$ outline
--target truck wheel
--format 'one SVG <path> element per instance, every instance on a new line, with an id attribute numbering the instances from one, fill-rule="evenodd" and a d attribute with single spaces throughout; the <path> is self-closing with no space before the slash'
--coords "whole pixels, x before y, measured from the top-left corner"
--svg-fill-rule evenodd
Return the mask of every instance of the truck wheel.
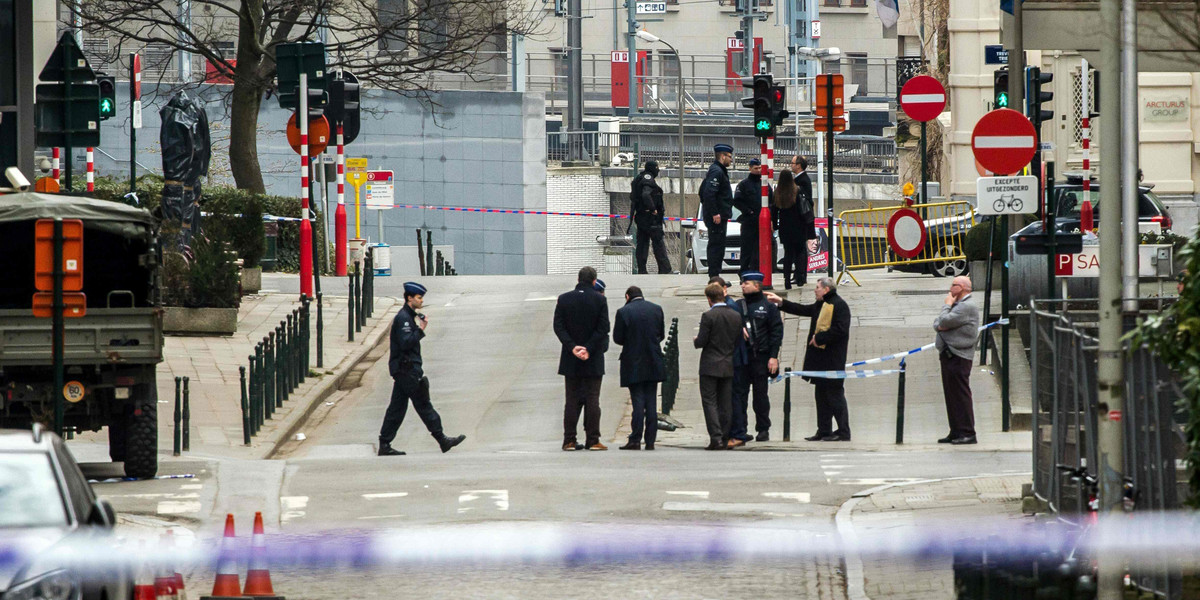
<path id="1" fill-rule="evenodd" d="M 135 400 L 132 413 L 128 417 L 125 424 L 126 438 L 125 473 L 127 477 L 138 478 L 153 478 L 157 472 L 157 410 L 154 386 L 150 385 L 135 386 Z"/>
<path id="2" fill-rule="evenodd" d="M 111 420 L 108 424 L 109 454 L 112 462 L 124 462 L 126 459 L 126 423 L 128 416 L 125 410 L 126 406 L 121 409 L 118 413 L 113 415 Z"/>

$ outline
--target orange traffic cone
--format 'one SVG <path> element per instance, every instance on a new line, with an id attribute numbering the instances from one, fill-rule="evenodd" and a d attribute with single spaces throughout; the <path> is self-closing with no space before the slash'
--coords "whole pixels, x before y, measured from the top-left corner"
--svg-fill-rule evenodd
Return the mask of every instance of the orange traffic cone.
<path id="1" fill-rule="evenodd" d="M 241 598 L 240 587 L 237 564 L 233 551 L 233 546 L 235 537 L 234 528 L 234 519 L 232 514 L 227 514 L 224 535 L 221 546 L 217 572 L 211 596 L 202 597 L 201 600 L 229 600 Z"/>
<path id="2" fill-rule="evenodd" d="M 132 596 L 133 600 L 156 600 L 156 587 L 150 571 L 143 559 L 135 574 L 133 594 Z M 144 541 L 140 546 L 140 551 L 144 556 L 145 550 Z"/>
<path id="3" fill-rule="evenodd" d="M 164 599 L 171 600 L 178 600 L 178 593 L 175 587 L 175 583 L 173 571 L 171 567 L 164 563 L 160 562 L 155 570 L 155 578 L 154 585 L 156 593 L 156 597 L 160 600 Z M 173 539 L 168 531 L 160 537 L 160 545 L 164 551 L 169 552 L 173 546 Z"/>
<path id="4" fill-rule="evenodd" d="M 283 600 L 282 596 L 276 596 L 273 590 L 269 572 L 269 567 L 265 555 L 266 547 L 264 526 L 261 512 L 256 512 L 253 529 L 251 551 L 248 571 L 243 595 L 248 597 L 263 598 L 276 598 Z"/>
<path id="5" fill-rule="evenodd" d="M 171 572 L 175 595 L 175 600 L 187 600 L 187 596 L 184 582 L 182 574 L 176 570 Z M 168 529 L 166 533 L 167 543 L 167 548 L 174 549 L 176 546 L 172 530 Z"/>

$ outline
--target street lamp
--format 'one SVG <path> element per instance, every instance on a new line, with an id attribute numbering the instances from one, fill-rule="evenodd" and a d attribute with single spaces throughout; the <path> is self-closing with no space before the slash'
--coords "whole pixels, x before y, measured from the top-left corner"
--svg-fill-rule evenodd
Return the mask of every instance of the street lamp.
<path id="1" fill-rule="evenodd" d="M 679 150 L 679 171 L 677 185 L 679 208 L 679 220 L 680 245 L 678 269 L 683 273 L 686 251 L 686 246 L 683 225 L 682 221 L 685 215 L 684 182 L 685 157 L 684 152 L 684 91 L 682 58 L 680 54 L 672 45 L 658 37 L 644 30 L 638 30 L 636 37 L 649 43 L 661 43 L 667 46 L 675 55 L 678 65 L 678 86 L 677 99 Z"/>

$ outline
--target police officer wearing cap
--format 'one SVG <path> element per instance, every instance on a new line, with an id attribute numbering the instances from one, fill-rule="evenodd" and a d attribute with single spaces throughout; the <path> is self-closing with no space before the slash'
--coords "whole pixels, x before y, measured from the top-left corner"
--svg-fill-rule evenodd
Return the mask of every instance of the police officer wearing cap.
<path id="1" fill-rule="evenodd" d="M 405 282 L 404 287 L 404 306 L 393 320 L 390 338 L 389 372 L 394 381 L 391 399 L 380 431 L 378 456 L 398 456 L 406 453 L 395 449 L 391 445 L 405 417 L 410 399 L 419 416 L 444 453 L 463 442 L 466 435 L 450 437 L 444 435 L 440 417 L 431 404 L 428 379 L 423 373 L 420 343 L 428 326 L 428 319 L 417 311 L 422 308 L 426 287 L 414 282 Z"/>
<path id="2" fill-rule="evenodd" d="M 749 161 L 749 176 L 738 184 L 734 193 L 733 204 L 740 211 L 736 221 L 740 224 L 740 263 L 739 273 L 759 270 L 759 218 L 762 206 L 762 168 L 760 159 L 754 158 Z M 774 200 L 774 191 L 768 183 L 768 194 L 769 206 Z"/>
<path id="3" fill-rule="evenodd" d="M 733 411 L 729 436 L 731 448 L 741 444 L 737 442 L 748 439 L 748 425 L 747 408 L 752 388 L 755 419 L 756 441 L 763 442 L 769 440 L 770 418 L 770 407 L 768 389 L 770 376 L 777 374 L 779 369 L 778 358 L 783 339 L 783 324 L 779 308 L 767 300 L 762 291 L 764 275 L 756 271 L 742 273 L 741 286 L 744 298 L 737 303 L 742 314 L 745 332 L 747 358 L 739 368 L 741 372 L 735 375 L 732 402 Z"/>
<path id="4" fill-rule="evenodd" d="M 714 146 L 715 160 L 708 170 L 699 190 L 702 206 L 702 212 L 708 235 L 707 252 L 708 277 L 719 276 L 723 265 L 728 220 L 732 217 L 733 197 L 727 168 L 733 163 L 733 147 L 727 144 L 718 144 Z"/>
<path id="5" fill-rule="evenodd" d="M 659 274 L 671 274 L 671 265 L 664 240 L 663 225 L 664 209 L 663 191 L 656 181 L 659 170 L 657 162 L 652 160 L 645 163 L 645 169 L 634 178 L 631 187 L 631 207 L 632 223 L 637 226 L 635 252 L 638 268 L 638 274 L 647 274 L 646 269 L 650 247 L 652 243 Z"/>

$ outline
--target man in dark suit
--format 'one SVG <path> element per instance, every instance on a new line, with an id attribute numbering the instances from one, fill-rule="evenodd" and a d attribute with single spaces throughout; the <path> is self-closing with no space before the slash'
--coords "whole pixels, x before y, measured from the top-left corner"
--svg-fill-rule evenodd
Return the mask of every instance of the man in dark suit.
<path id="1" fill-rule="evenodd" d="M 558 296 L 553 323 L 554 330 L 562 345 L 558 371 L 565 379 L 564 439 L 562 450 L 569 451 L 584 449 L 602 451 L 608 449 L 600 441 L 600 415 L 599 397 L 604 369 L 604 353 L 607 349 L 610 324 L 606 298 L 594 290 L 597 274 L 593 267 L 584 267 L 579 271 L 576 289 Z M 586 445 L 577 444 L 577 428 L 581 411 L 583 412 Z"/>
<path id="2" fill-rule="evenodd" d="M 727 168 L 733 163 L 733 147 L 727 144 L 718 144 L 714 146 L 715 160 L 710 166 L 700 187 L 699 194 L 702 205 L 702 213 L 708 234 L 707 250 L 706 254 L 709 277 L 719 276 L 723 265 L 728 221 L 732 217 L 733 197 Z"/>
<path id="3" fill-rule="evenodd" d="M 833 278 L 823 277 L 818 279 L 814 293 L 817 301 L 812 304 L 793 303 L 773 294 L 767 294 L 768 300 L 780 306 L 782 312 L 811 318 L 803 369 L 807 371 L 844 371 L 846 363 L 851 315 L 848 305 L 837 293 Z M 804 439 L 808 441 L 851 441 L 851 432 L 848 420 L 848 410 L 844 392 L 844 379 L 836 378 L 804 378 L 814 385 L 817 414 L 817 433 Z M 831 423 L 835 419 L 837 424 L 837 430 L 831 430 Z"/>
<path id="4" fill-rule="evenodd" d="M 727 449 L 730 424 L 733 375 L 733 357 L 737 342 L 743 333 L 742 316 L 726 303 L 723 285 L 713 282 L 704 289 L 710 308 L 702 315 L 698 334 L 694 339 L 694 346 L 702 351 L 699 366 L 701 400 L 710 441 L 707 450 Z"/>
<path id="5" fill-rule="evenodd" d="M 623 346 L 620 358 L 620 385 L 629 389 L 632 405 L 631 433 L 627 444 L 619 448 L 623 450 L 639 450 L 644 431 L 645 450 L 654 450 L 657 427 L 656 396 L 659 382 L 665 380 L 665 370 L 661 346 L 665 336 L 664 315 L 661 307 L 644 299 L 641 289 L 636 286 L 630 286 L 625 293 L 626 304 L 616 312 L 613 329 L 613 342 Z"/>
<path id="6" fill-rule="evenodd" d="M 806 172 L 808 161 L 804 156 L 797 155 L 792 158 L 790 169 L 794 175 L 796 184 L 799 192 L 797 200 L 801 213 L 804 217 L 802 225 L 802 231 L 806 239 L 802 248 L 802 256 L 797 269 L 796 280 L 798 285 L 802 286 L 807 282 L 808 260 L 810 253 L 808 247 L 808 241 L 818 239 L 815 229 L 815 208 L 811 178 Z"/>

